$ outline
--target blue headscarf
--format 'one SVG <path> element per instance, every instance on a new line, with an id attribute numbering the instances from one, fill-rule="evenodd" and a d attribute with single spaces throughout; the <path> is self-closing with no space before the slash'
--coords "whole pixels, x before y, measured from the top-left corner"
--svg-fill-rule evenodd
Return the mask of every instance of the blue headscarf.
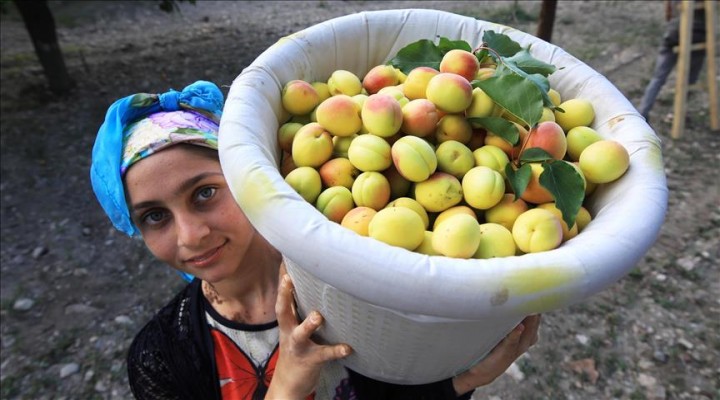
<path id="1" fill-rule="evenodd" d="M 184 110 L 196 112 L 218 123 L 221 115 L 224 99 L 222 93 L 215 84 L 205 81 L 198 81 L 184 88 L 181 92 L 173 90 L 160 94 L 152 94 L 142 93 L 128 96 L 115 101 L 108 110 L 104 122 L 98 132 L 92 153 L 91 180 L 93 189 L 100 204 L 116 228 L 130 236 L 139 236 L 139 230 L 132 222 L 126 201 L 122 178 L 121 167 L 123 160 L 124 133 L 130 124 L 157 113 Z"/>

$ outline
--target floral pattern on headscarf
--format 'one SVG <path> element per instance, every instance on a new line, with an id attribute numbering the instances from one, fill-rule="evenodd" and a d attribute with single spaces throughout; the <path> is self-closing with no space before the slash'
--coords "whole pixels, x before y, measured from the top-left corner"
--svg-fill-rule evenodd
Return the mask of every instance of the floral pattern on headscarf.
<path id="1" fill-rule="evenodd" d="M 123 152 L 121 168 L 121 174 L 124 175 L 128 168 L 136 162 L 170 146 L 180 143 L 194 144 L 217 150 L 219 141 L 217 137 L 218 127 L 217 123 L 197 113 L 188 111 L 173 111 L 171 112 L 158 112 L 127 126 L 123 138 Z"/>

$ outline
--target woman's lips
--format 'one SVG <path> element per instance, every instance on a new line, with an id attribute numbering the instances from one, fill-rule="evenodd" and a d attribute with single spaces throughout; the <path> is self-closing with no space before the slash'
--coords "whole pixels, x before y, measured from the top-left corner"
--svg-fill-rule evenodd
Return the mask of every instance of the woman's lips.
<path id="1" fill-rule="evenodd" d="M 224 242 L 223 244 L 203 254 L 185 260 L 185 263 L 199 268 L 205 267 L 217 261 L 220 257 L 222 250 L 227 242 Z"/>

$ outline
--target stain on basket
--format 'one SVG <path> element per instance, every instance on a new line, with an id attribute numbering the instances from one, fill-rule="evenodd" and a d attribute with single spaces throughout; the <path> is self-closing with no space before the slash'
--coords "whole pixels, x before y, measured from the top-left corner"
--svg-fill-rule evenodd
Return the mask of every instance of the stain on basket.
<path id="1" fill-rule="evenodd" d="M 608 124 L 611 130 L 613 128 L 616 127 L 614 126 L 621 122 L 624 121 L 625 117 L 623 116 L 617 116 L 619 117 L 612 118 L 608 123 Z"/>
<path id="2" fill-rule="evenodd" d="M 654 142 L 647 150 L 646 154 L 647 156 L 647 164 L 653 168 L 657 171 L 664 171 L 664 164 L 660 147 Z"/>
<path id="3" fill-rule="evenodd" d="M 571 269 L 563 267 L 557 267 L 544 266 L 535 268 L 517 270 L 509 273 L 504 282 L 504 286 L 509 289 L 509 295 L 514 296 L 521 296 L 545 292 L 562 286 L 572 282 L 581 276 L 580 271 L 575 271 Z"/>
<path id="4" fill-rule="evenodd" d="M 305 35 L 305 33 L 301 31 L 300 32 L 296 32 L 291 34 L 287 36 L 282 37 L 272 45 L 271 44 L 270 48 L 275 48 L 280 47 L 286 44 L 295 42 L 294 41 L 294 39 L 304 39 Z"/>
<path id="5" fill-rule="evenodd" d="M 237 180 L 233 183 L 234 193 L 236 193 L 235 200 L 241 207 L 243 211 L 249 218 L 254 219 L 258 218 L 262 215 L 264 210 L 269 206 L 272 199 L 277 192 L 273 186 L 270 178 L 264 173 L 260 171 L 253 171 L 247 175 L 247 179 L 241 182 Z"/>
<path id="6" fill-rule="evenodd" d="M 532 300 L 519 304 L 516 308 L 521 314 L 528 315 L 551 311 L 560 308 L 568 303 L 570 299 L 570 295 L 563 293 L 553 293 L 544 295 Z"/>
<path id="7" fill-rule="evenodd" d="M 509 297 L 509 290 L 505 287 L 504 287 L 493 294 L 490 300 L 492 306 L 498 306 L 503 304 L 506 303 Z"/>

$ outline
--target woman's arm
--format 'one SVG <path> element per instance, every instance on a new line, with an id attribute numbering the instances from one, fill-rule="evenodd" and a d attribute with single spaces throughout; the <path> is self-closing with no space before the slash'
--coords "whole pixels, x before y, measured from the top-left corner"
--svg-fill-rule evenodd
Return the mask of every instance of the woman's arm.
<path id="1" fill-rule="evenodd" d="M 318 383 L 321 369 L 324 363 L 346 357 L 352 350 L 348 344 L 324 345 L 318 345 L 311 340 L 311 335 L 321 326 L 323 319 L 319 313 L 315 311 L 299 324 L 293 301 L 293 285 L 289 276 L 283 272 L 282 267 L 276 307 L 276 315 L 279 327 L 279 356 L 274 374 L 266 396 L 267 399 L 304 399 L 314 391 Z"/>
<path id="2" fill-rule="evenodd" d="M 540 315 L 533 315 L 527 317 L 517 326 L 491 351 L 487 357 L 467 371 L 453 378 L 453 385 L 457 394 L 461 395 L 475 389 L 475 388 L 489 384 L 505 372 L 515 360 L 524 353 L 533 345 L 537 342 L 540 319 Z"/>

